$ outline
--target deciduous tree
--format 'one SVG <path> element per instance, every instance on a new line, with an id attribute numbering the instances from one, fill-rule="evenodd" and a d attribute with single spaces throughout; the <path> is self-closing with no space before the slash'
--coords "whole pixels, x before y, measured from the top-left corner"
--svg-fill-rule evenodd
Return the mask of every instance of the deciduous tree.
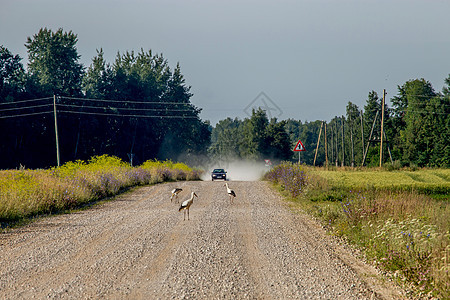
<path id="1" fill-rule="evenodd" d="M 25 45 L 28 50 L 28 72 L 32 79 L 36 80 L 42 96 L 50 96 L 54 95 L 67 96 L 81 96 L 81 83 L 83 72 L 83 68 L 82 64 L 78 62 L 80 57 L 77 51 L 76 44 L 78 40 L 77 35 L 70 31 L 65 33 L 61 27 L 55 32 L 46 28 L 41 28 L 39 32 L 32 37 L 28 37 Z"/>
<path id="2" fill-rule="evenodd" d="M 0 45 L 0 102 L 12 102 L 19 99 L 25 88 L 25 72 L 19 55 L 14 55 L 4 46 Z"/>

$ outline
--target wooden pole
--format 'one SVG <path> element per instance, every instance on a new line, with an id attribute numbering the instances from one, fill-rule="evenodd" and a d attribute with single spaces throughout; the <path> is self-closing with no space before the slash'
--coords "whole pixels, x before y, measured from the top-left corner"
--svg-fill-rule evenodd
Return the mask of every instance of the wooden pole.
<path id="1" fill-rule="evenodd" d="M 322 130 L 323 124 L 323 123 L 322 121 L 321 127 L 319 133 L 319 135 L 316 148 L 315 155 L 314 159 L 313 166 L 315 166 L 315 164 L 317 156 L 319 144 Z"/>
<path id="2" fill-rule="evenodd" d="M 381 126 L 380 143 L 380 161 L 379 165 L 380 169 L 382 167 L 383 153 L 383 136 L 384 130 L 383 132 L 384 118 L 384 112 L 386 91 L 387 90 L 383 89 L 382 107 Z"/>
<path id="3" fill-rule="evenodd" d="M 299 164 L 301 164 L 301 151 L 299 151 Z M 301 126 L 298 127 L 299 131 L 299 137 L 301 133 L 300 130 Z"/>
<path id="4" fill-rule="evenodd" d="M 325 152 L 326 164 L 327 169 L 328 167 L 328 160 L 327 143 L 327 123 L 323 121 L 324 123 L 324 134 L 325 148 Z"/>
<path id="5" fill-rule="evenodd" d="M 341 120 L 342 128 L 342 159 L 341 166 L 344 167 L 345 159 L 345 154 L 344 137 L 344 117 L 343 115 Z"/>
<path id="6" fill-rule="evenodd" d="M 335 162 L 335 166 L 338 167 L 338 157 L 339 153 L 338 148 L 338 138 L 339 134 L 337 124 L 337 118 L 335 119 L 335 123 L 336 139 L 336 153 Z"/>
<path id="7" fill-rule="evenodd" d="M 353 169 L 354 165 L 354 152 L 353 135 L 353 126 L 352 121 L 351 114 L 350 112 L 349 117 L 350 131 L 351 147 L 351 155 L 352 157 L 351 162 L 351 166 Z"/>
<path id="8" fill-rule="evenodd" d="M 364 133 L 363 122 L 363 118 L 362 111 L 363 113 L 362 109 L 360 112 L 361 126 L 361 135 L 362 141 L 361 139 L 362 145 L 362 158 L 364 158 Z M 362 164 L 363 166 L 363 163 Z"/>
<path id="9" fill-rule="evenodd" d="M 58 130 L 57 117 L 56 101 L 56 97 L 54 94 L 53 99 L 54 116 L 55 128 L 56 145 L 57 163 L 58 168 L 60 165 L 60 157 L 59 140 Z"/>
<path id="10" fill-rule="evenodd" d="M 330 146 L 331 150 L 331 162 L 333 161 L 334 155 L 334 132 L 332 128 L 332 125 L 330 129 L 331 133 L 331 140 L 330 138 L 331 144 Z"/>

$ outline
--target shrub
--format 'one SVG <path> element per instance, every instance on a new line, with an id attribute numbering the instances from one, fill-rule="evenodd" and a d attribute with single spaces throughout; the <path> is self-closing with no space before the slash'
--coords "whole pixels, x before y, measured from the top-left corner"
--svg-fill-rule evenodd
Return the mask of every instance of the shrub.
<path id="1" fill-rule="evenodd" d="M 144 162 L 140 167 L 151 172 L 155 178 L 156 182 L 170 181 L 185 180 L 200 180 L 201 171 L 189 167 L 183 163 L 174 163 L 170 160 L 162 161 L 153 160 L 149 160 Z"/>
<path id="2" fill-rule="evenodd" d="M 298 197 L 305 187 L 307 183 L 307 177 L 304 171 L 303 166 L 299 164 L 295 164 L 288 162 L 283 162 L 275 167 L 265 174 L 264 178 L 276 184 L 280 185 L 282 189 L 288 191 L 291 197 Z"/>

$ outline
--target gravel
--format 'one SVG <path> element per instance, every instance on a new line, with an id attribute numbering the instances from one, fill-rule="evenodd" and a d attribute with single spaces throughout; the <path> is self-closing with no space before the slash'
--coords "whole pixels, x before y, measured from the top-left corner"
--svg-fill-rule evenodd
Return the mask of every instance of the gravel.
<path id="1" fill-rule="evenodd" d="M 373 268 L 356 258 L 351 252 L 325 233 L 319 225 L 303 214 L 291 212 L 279 195 L 264 182 L 228 182 L 238 196 L 231 205 L 223 182 L 205 182 L 172 183 L 143 187 L 122 195 L 111 201 L 80 212 L 43 218 L 27 226 L 0 234 L 0 299 L 96 299 L 100 298 L 113 299 L 384 299 L 402 298 L 401 293 L 382 278 Z M 180 203 L 189 197 L 192 190 L 200 197 L 195 199 L 190 211 L 190 220 L 183 221 L 183 212 L 178 212 L 179 203 L 170 201 L 170 191 L 175 187 L 184 188 L 179 197 Z"/>

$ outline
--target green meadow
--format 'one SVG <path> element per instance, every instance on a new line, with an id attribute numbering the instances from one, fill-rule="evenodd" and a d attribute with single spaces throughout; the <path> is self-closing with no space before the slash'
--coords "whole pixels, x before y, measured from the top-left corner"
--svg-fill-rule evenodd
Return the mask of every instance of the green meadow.
<path id="1" fill-rule="evenodd" d="M 370 170 L 363 169 L 361 170 L 336 170 L 312 169 L 311 173 L 323 178 L 330 184 L 335 187 L 359 189 L 369 189 L 399 191 L 409 191 L 423 193 L 438 197 L 443 196 L 442 198 L 447 197 L 450 189 L 450 169 L 434 169 L 404 170 L 388 171 L 376 169 Z"/>
<path id="2" fill-rule="evenodd" d="M 450 203 L 449 199 L 450 185 L 450 169 L 429 169 L 388 171 L 380 169 L 360 169 L 338 168 L 334 169 L 315 168 L 285 163 L 272 169 L 265 177 L 289 199 L 292 207 L 299 208 L 318 219 L 332 233 L 342 237 L 362 250 L 368 260 L 383 270 L 399 284 L 409 288 L 411 298 L 430 298 L 450 299 Z"/>

